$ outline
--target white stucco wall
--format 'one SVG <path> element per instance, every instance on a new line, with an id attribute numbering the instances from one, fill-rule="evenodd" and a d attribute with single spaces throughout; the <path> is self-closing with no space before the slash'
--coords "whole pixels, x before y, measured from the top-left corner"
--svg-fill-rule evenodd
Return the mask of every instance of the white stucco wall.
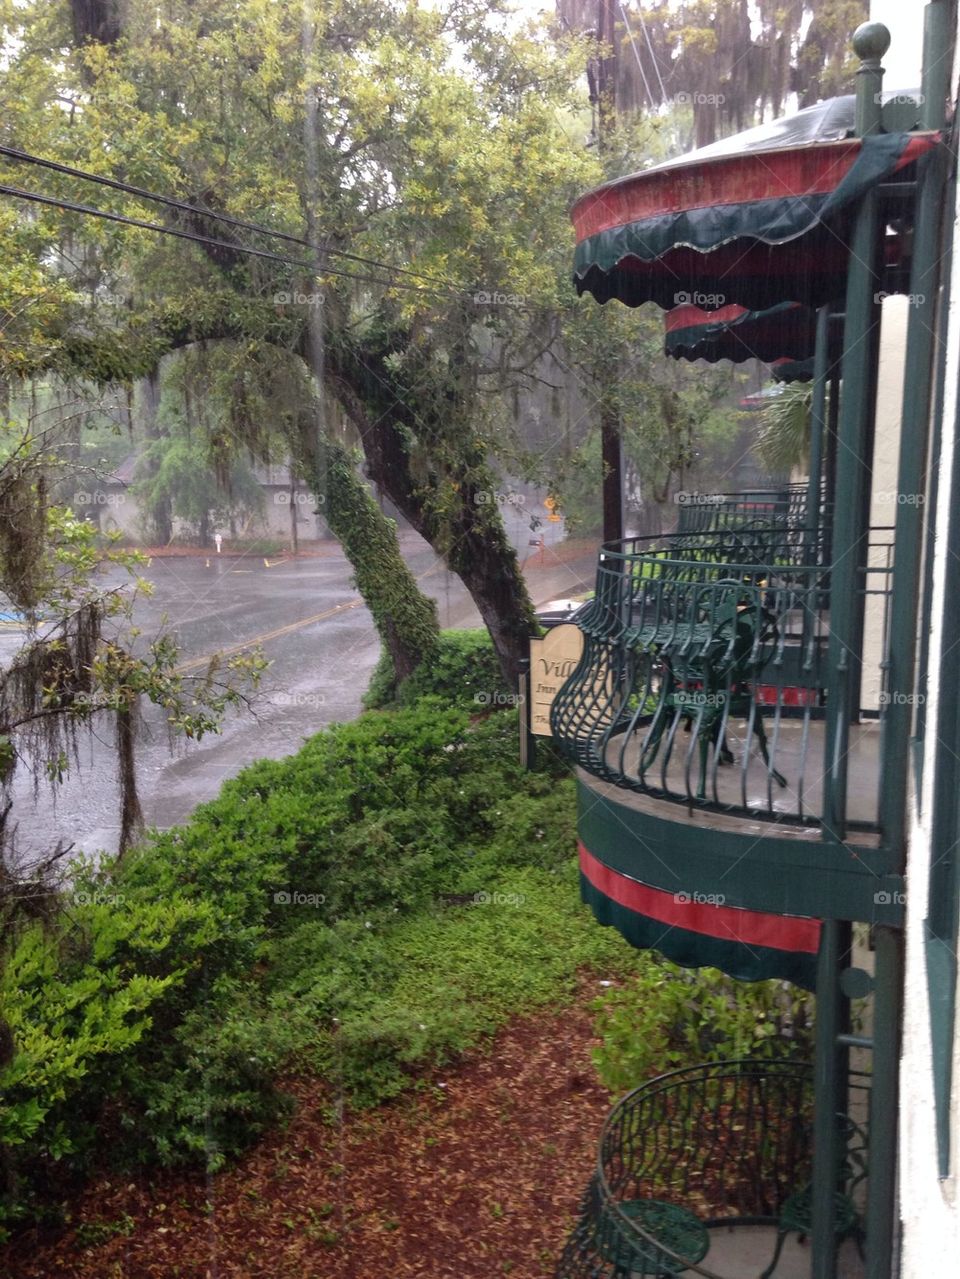
<path id="1" fill-rule="evenodd" d="M 869 592 L 888 591 L 890 584 L 892 527 L 895 523 L 899 495 L 897 481 L 900 442 L 908 303 L 906 297 L 898 295 L 883 299 L 882 312 L 874 453 L 872 465 L 870 522 L 871 534 L 866 587 Z M 881 667 L 888 623 L 886 597 L 868 592 L 865 607 L 861 706 L 866 710 L 878 710 L 882 676 Z"/>
<path id="2" fill-rule="evenodd" d="M 909 838 L 907 882 L 907 931 L 903 1053 L 900 1093 L 899 1179 L 904 1233 L 901 1274 L 906 1279 L 926 1279 L 960 1272 L 960 1200 L 957 1171 L 960 1160 L 960 1116 L 956 1099 L 960 1090 L 960 1036 L 953 1041 L 954 1078 L 951 1120 L 953 1175 L 943 1183 L 938 1179 L 933 1100 L 929 1014 L 923 926 L 927 911 L 927 883 L 932 854 L 928 824 L 932 801 L 932 768 L 925 769 L 921 820 L 913 815 Z M 942 455 L 939 462 L 940 488 L 937 516 L 934 610 L 931 622 L 933 636 L 932 653 L 938 650 L 943 621 L 942 604 L 946 591 L 958 589 L 957 567 L 948 563 L 942 549 L 948 512 L 960 496 L 950 491 L 957 417 L 960 370 L 960 257 L 954 256 L 951 286 L 952 298 L 946 338 L 947 364 Z M 927 728 L 928 762 L 936 739 L 939 692 L 935 665 L 931 663 Z M 900 31 L 895 14 L 886 18 L 899 43 Z M 955 236 L 960 236 L 960 207 L 953 210 Z M 955 65 L 951 84 L 956 85 L 958 69 Z M 893 9 L 895 5 L 877 5 L 876 9 Z M 911 24 L 920 26 L 911 14 Z"/>

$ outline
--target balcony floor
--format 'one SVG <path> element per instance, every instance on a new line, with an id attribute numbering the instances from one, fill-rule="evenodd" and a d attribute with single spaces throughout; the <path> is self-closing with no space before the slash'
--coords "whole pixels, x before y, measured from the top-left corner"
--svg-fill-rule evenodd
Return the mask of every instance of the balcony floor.
<path id="1" fill-rule="evenodd" d="M 770 1263 L 775 1245 L 775 1228 L 766 1226 L 744 1226 L 733 1228 L 718 1227 L 710 1230 L 710 1247 L 702 1265 L 724 1279 L 757 1279 Z M 773 1279 L 812 1279 L 810 1241 L 800 1244 L 795 1234 L 787 1238 Z M 848 1239 L 841 1245 L 838 1255 L 837 1279 L 863 1279 L 864 1269 L 854 1242 Z"/>
<path id="2" fill-rule="evenodd" d="M 773 780 L 768 794 L 768 776 L 754 734 L 746 775 L 747 809 L 794 815 L 819 816 L 822 811 L 823 795 L 825 719 L 809 721 L 805 753 L 802 719 L 781 719 L 775 743 L 773 717 L 768 715 L 765 720 L 771 759 L 788 784 L 783 789 Z M 876 823 L 879 773 L 880 721 L 869 720 L 850 726 L 847 819 L 856 822 Z M 689 784 L 694 793 L 698 784 L 699 750 L 692 737 L 680 727 L 676 734 L 664 785 L 661 754 L 646 774 L 647 781 L 676 795 L 686 796 Z M 727 744 L 735 756 L 733 764 L 721 764 L 716 771 L 716 794 L 713 789 L 712 757 L 707 766 L 707 793 L 709 801 L 742 809 L 742 763 L 746 733 L 746 722 L 737 720 L 728 725 Z M 636 733 L 627 744 L 621 766 L 622 737 L 612 738 L 605 756 L 610 766 L 636 778 L 642 734 Z M 617 800 L 645 812 L 654 803 L 662 816 L 662 799 L 618 787 Z M 692 805 L 690 815 L 711 825 L 712 817 L 725 817 Z"/>

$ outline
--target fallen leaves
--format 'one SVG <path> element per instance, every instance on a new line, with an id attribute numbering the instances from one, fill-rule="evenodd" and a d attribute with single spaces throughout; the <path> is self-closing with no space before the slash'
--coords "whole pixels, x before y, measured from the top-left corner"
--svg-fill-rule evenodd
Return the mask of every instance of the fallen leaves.
<path id="1" fill-rule="evenodd" d="M 546 1279 L 551 1275 L 593 1164 L 600 1127 L 610 1102 L 590 1063 L 591 1018 L 586 1006 L 595 993 L 595 981 L 585 982 L 575 1007 L 515 1020 L 482 1051 L 422 1082 L 424 1086 L 377 1110 L 328 1122 L 330 1096 L 316 1078 L 288 1081 L 298 1107 L 286 1130 L 272 1134 L 232 1168 L 211 1178 L 165 1173 L 121 1186 L 106 1178 L 87 1187 L 75 1204 L 70 1229 L 56 1241 L 24 1240 L 0 1252 L 0 1271 L 14 1279 L 369 1279 L 377 1274 L 416 1279 Z M 112 1224 L 133 1218 L 133 1231 L 108 1237 Z M 81 1248 L 96 1223 L 98 1244 Z"/>

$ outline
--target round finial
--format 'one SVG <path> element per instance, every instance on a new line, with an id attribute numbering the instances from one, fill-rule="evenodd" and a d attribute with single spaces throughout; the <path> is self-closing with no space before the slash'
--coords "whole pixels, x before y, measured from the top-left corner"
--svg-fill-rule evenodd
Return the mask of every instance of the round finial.
<path id="1" fill-rule="evenodd" d="M 855 53 L 861 60 L 876 59 L 881 59 L 890 47 L 891 37 L 889 30 L 882 22 L 865 22 L 858 27 L 852 36 L 852 45 Z"/>
<path id="2" fill-rule="evenodd" d="M 840 978 L 840 986 L 842 991 L 847 997 L 856 999 L 865 997 L 873 991 L 875 982 L 873 976 L 863 969 L 853 967 L 849 967 L 841 971 Z"/>

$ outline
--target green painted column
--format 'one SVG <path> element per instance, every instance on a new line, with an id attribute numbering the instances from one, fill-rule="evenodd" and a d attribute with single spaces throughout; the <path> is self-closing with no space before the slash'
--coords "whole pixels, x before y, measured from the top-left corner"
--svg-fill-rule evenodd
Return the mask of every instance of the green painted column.
<path id="1" fill-rule="evenodd" d="M 887 689 L 894 695 L 885 708 L 882 740 L 880 823 L 885 846 L 897 852 L 905 861 L 905 820 L 910 758 L 908 748 L 912 724 L 916 650 L 917 612 L 931 410 L 933 394 L 937 297 L 941 266 L 941 232 L 948 159 L 945 145 L 918 161 L 918 193 L 915 218 L 898 469 L 894 560 L 887 655 Z M 925 129 L 942 129 L 949 67 L 941 52 L 949 46 L 949 17 L 947 0 L 934 0 L 925 10 L 922 122 Z"/>
<path id="2" fill-rule="evenodd" d="M 876 191 L 865 194 L 854 218 L 846 291 L 842 383 L 838 427 L 830 586 L 830 691 L 827 708 L 823 838 L 839 846 L 846 837 L 849 724 L 859 711 L 864 598 L 862 566 L 866 564 L 879 344 L 883 230 Z M 814 1191 L 812 1205 L 812 1272 L 816 1279 L 835 1279 L 837 1246 L 833 1200 L 842 1156 L 836 1116 L 846 1110 L 845 1051 L 839 1038 L 847 1028 L 848 1007 L 840 987 L 840 968 L 849 949 L 849 931 L 836 922 L 824 922 L 818 966 L 815 1089 Z M 882 58 L 890 43 L 889 31 L 880 23 L 865 23 L 854 34 L 853 47 L 861 62 L 857 75 L 856 133 L 863 138 L 881 131 Z"/>
<path id="3" fill-rule="evenodd" d="M 920 598 L 920 571 L 931 416 L 935 384 L 937 298 L 942 268 L 942 221 L 948 169 L 945 145 L 919 161 L 898 471 L 894 561 L 887 654 L 887 690 L 894 694 L 885 708 L 881 753 L 880 820 L 883 844 L 897 856 L 901 872 L 906 869 L 906 820 L 910 765 L 909 749 L 917 657 L 917 620 Z M 866 1279 L 888 1279 L 896 1213 L 897 1125 L 904 955 L 902 931 L 880 926 L 875 930 L 876 982 L 873 1076 L 870 1118 L 870 1177 L 868 1181 Z M 949 70 L 944 51 L 951 45 L 950 6 L 946 0 L 933 0 L 925 8 L 921 122 L 925 129 L 943 129 Z"/>
<path id="4" fill-rule="evenodd" d="M 875 981 L 872 1079 L 869 1120 L 869 1170 L 866 1219 L 866 1279 L 890 1279 L 893 1242 L 897 1218 L 896 1188 L 898 1091 L 903 968 L 903 935 L 901 930 L 879 925 L 874 932 L 875 960 Z"/>
<path id="5" fill-rule="evenodd" d="M 846 833 L 849 720 L 859 709 L 864 566 L 868 539 L 867 512 L 872 461 L 882 279 L 882 234 L 877 193 L 872 191 L 863 196 L 854 220 L 846 293 L 844 347 L 841 369 L 842 384 L 838 430 L 835 503 L 832 554 L 829 663 L 831 676 L 824 768 L 824 838 L 842 843 Z M 882 56 L 889 46 L 889 31 L 880 23 L 865 23 L 854 34 L 853 47 L 861 60 L 857 85 L 857 127 L 864 136 L 881 131 Z"/>
<path id="6" fill-rule="evenodd" d="M 849 1001 L 841 991 L 840 972 L 850 962 L 851 926 L 846 921 L 826 920 L 822 925 L 817 974 L 816 1011 L 814 1148 L 811 1251 L 812 1274 L 819 1279 L 834 1279 L 836 1274 L 837 1244 L 834 1227 L 834 1201 L 842 1155 L 837 1117 L 847 1110 L 847 1050 L 840 1047 L 840 1036 L 849 1030 Z"/>

